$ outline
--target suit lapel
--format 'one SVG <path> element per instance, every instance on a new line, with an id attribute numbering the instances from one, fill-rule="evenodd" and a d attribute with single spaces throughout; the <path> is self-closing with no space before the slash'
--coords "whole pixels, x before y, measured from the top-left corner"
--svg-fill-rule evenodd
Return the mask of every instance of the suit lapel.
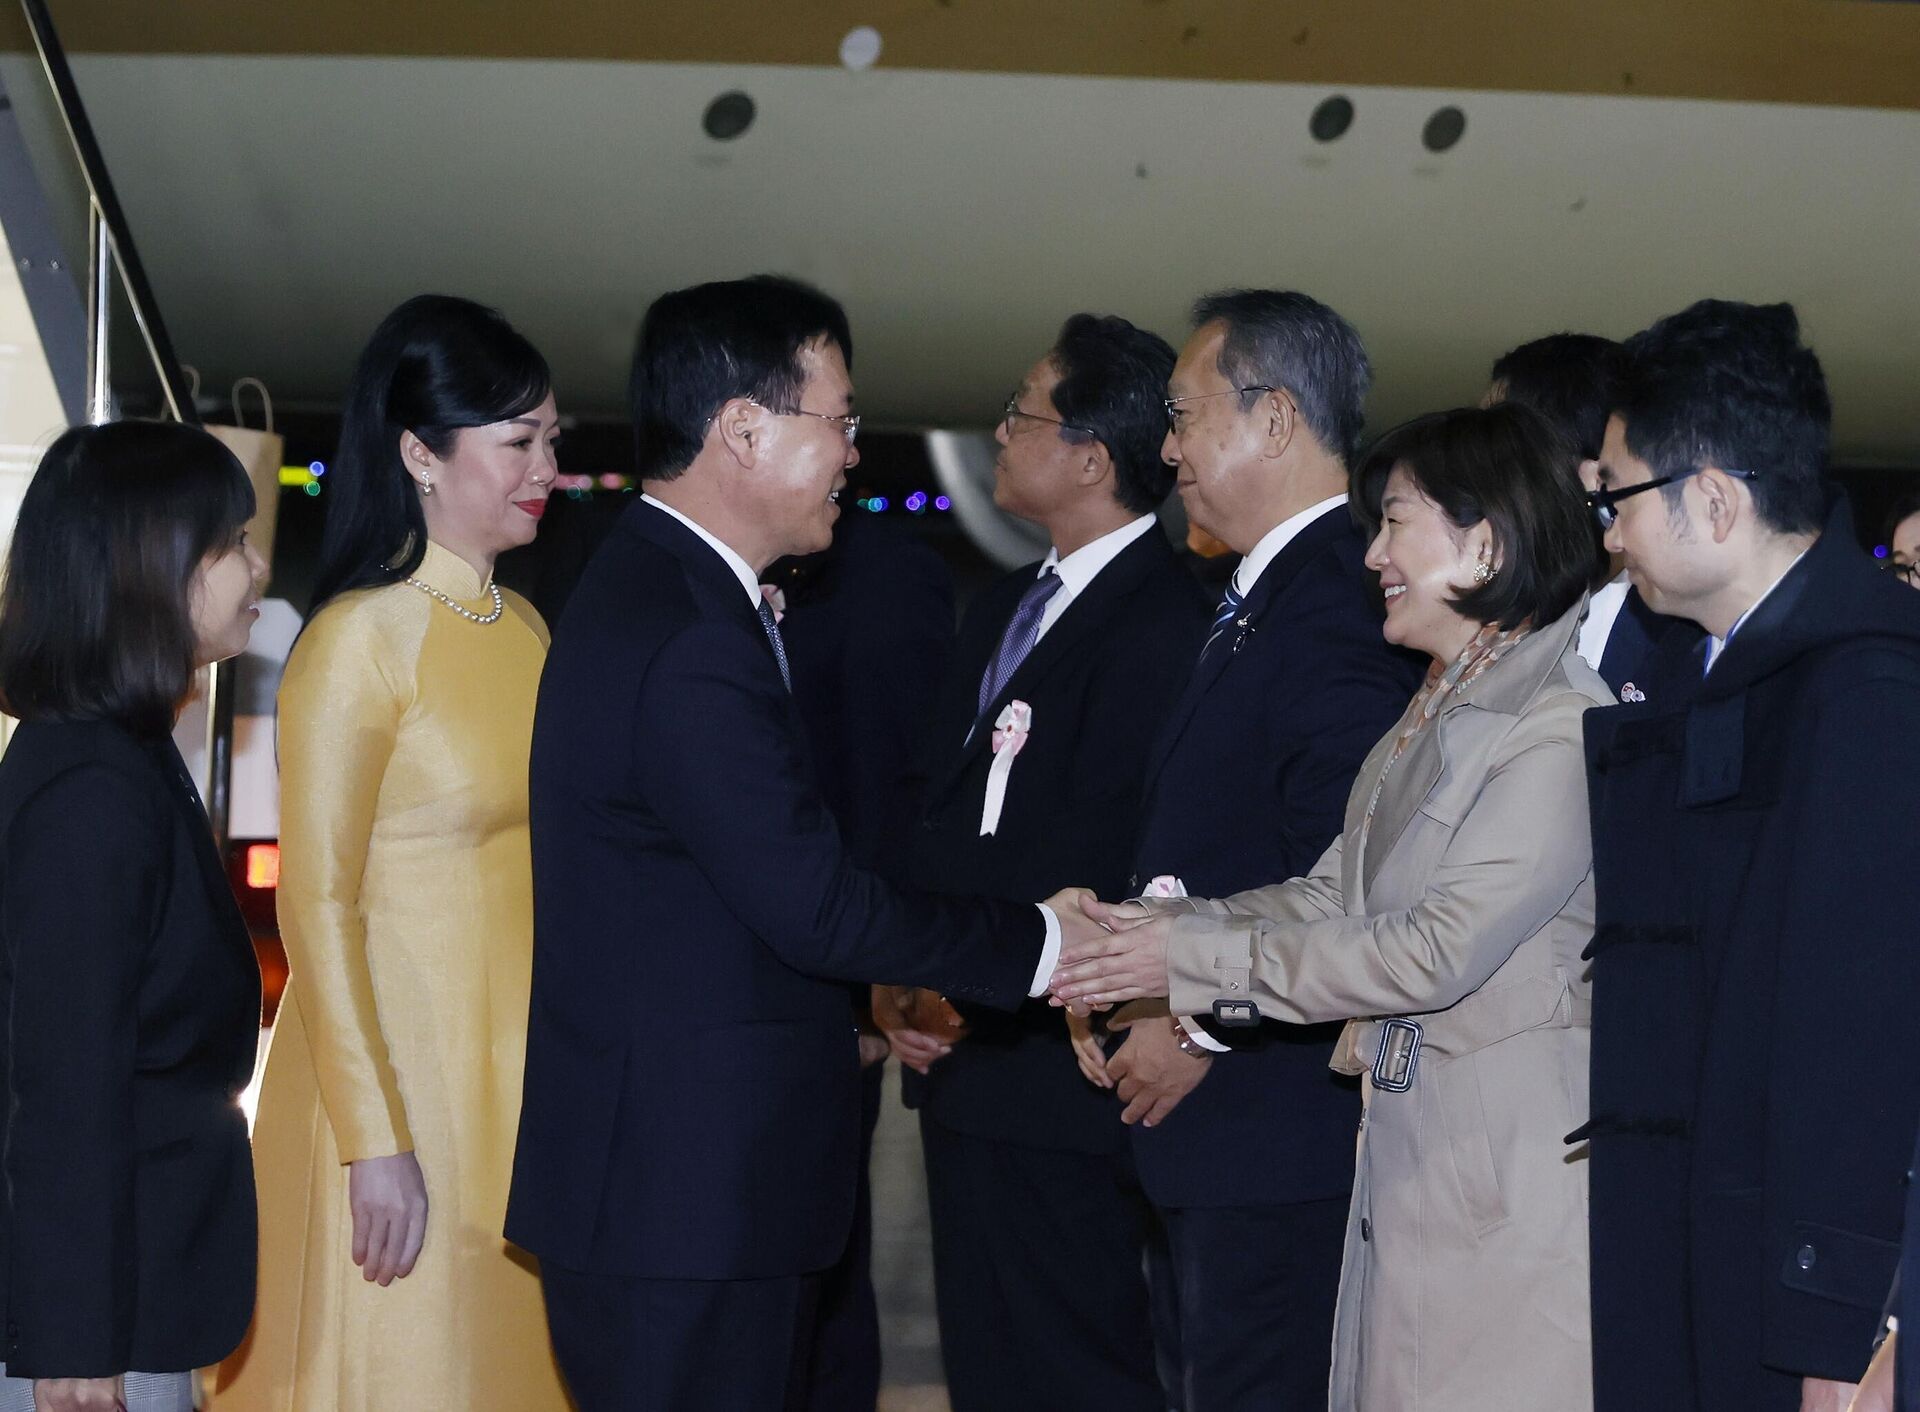
<path id="1" fill-rule="evenodd" d="M 778 661 L 754 603 L 748 600 L 742 582 L 718 552 L 679 520 L 645 501 L 639 499 L 623 514 L 620 524 L 645 541 L 674 556 L 688 572 L 696 588 L 696 597 L 704 596 L 716 605 L 720 614 L 733 617 L 745 626 L 765 651 L 767 661 L 777 678 L 780 674 Z M 790 687 L 784 693 L 790 715 L 798 722 L 801 718 Z"/>
<path id="2" fill-rule="evenodd" d="M 1419 733 L 1393 767 L 1381 791 L 1371 826 L 1365 827 L 1360 872 L 1363 892 L 1371 888 L 1382 864 L 1415 814 L 1441 778 L 1446 764 L 1444 717 Z M 1365 777 L 1369 795 L 1400 728 L 1396 727 L 1380 749 L 1378 763 L 1370 759 Z M 1359 799 L 1363 826 L 1366 797 Z"/>
<path id="3" fill-rule="evenodd" d="M 1173 557 L 1173 552 L 1158 529 L 1151 529 L 1121 551 L 1067 607 L 1041 638 L 985 710 L 968 721 L 972 734 L 957 750 L 940 776 L 935 796 L 944 794 L 967 770 L 978 755 L 990 747 L 993 722 L 1010 701 L 1028 696 L 1082 643 L 1108 623 L 1117 605 L 1157 566 Z M 993 615 L 995 628 L 979 666 L 982 672 L 996 650 L 1019 599 L 1017 593 L 1003 611 Z M 1036 721 L 1036 730 L 1050 729 L 1050 722 Z"/>
<path id="4" fill-rule="evenodd" d="M 1193 676 L 1161 733 L 1150 758 L 1143 797 L 1150 799 L 1158 778 L 1202 700 L 1225 673 L 1236 656 L 1256 642 L 1264 616 L 1304 566 L 1350 523 L 1347 508 L 1342 504 L 1313 521 L 1298 533 L 1266 568 L 1247 595 L 1238 618 L 1224 629 L 1219 640 L 1196 660 Z"/>
<path id="5" fill-rule="evenodd" d="M 241 950 L 250 964 L 257 967 L 250 934 L 242 917 L 211 830 L 211 822 L 194 783 L 171 737 L 145 744 L 151 760 L 163 778 L 174 809 L 186 825 L 189 841 L 210 909 L 229 944 Z"/>

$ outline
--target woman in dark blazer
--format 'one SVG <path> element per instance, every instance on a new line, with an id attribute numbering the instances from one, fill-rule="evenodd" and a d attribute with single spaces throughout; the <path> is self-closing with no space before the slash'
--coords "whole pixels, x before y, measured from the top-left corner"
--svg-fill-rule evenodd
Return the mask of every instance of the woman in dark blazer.
<path id="1" fill-rule="evenodd" d="M 192 1369 L 218 1362 L 244 1335 L 253 1301 L 257 1226 L 246 1123 L 236 1100 L 253 1072 L 261 1000 L 257 965 L 196 792 L 169 735 L 197 668 L 245 650 L 264 564 L 244 540 L 255 499 L 239 462 L 211 435 L 179 424 L 127 423 L 71 429 L 50 447 L 22 501 L 0 597 L 0 707 L 21 721 L 0 761 L 0 1155 L 0 1410 L 187 1412 Z"/>

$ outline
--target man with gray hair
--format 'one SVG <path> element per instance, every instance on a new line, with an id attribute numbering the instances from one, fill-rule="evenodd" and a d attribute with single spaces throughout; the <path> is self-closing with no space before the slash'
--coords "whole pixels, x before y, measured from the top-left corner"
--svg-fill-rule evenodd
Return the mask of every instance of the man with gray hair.
<path id="1" fill-rule="evenodd" d="M 1298 292 L 1234 291 L 1202 298 L 1169 385 L 1169 428 L 1163 451 L 1190 519 L 1243 556 L 1149 765 L 1132 889 L 1224 896 L 1305 873 L 1340 831 L 1349 788 L 1366 754 L 1406 708 L 1422 664 L 1384 642 L 1375 582 L 1362 563 L 1367 541 L 1347 509 L 1347 461 L 1359 436 L 1371 367 L 1355 330 L 1333 310 Z M 1304 1027 L 1268 1022 L 1235 1029 L 1167 1016 L 1163 1002 L 1155 1015 L 1130 1006 L 1107 1021 L 1126 1038 L 1108 1063 L 1132 1128 L 1141 1183 L 1166 1224 L 1169 1257 L 1155 1272 L 1163 1380 L 1182 1412 L 1325 1412 L 1331 1341 L 1360 1110 L 1357 1085 L 1327 1068 L 1340 1026 Z"/>

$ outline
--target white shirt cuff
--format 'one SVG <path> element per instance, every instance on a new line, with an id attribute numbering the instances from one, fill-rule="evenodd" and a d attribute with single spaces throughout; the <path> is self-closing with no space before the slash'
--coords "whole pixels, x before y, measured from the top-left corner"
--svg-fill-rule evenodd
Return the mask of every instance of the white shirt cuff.
<path id="1" fill-rule="evenodd" d="M 1046 932 L 1043 947 L 1033 981 L 1027 994 L 1031 998 L 1037 998 L 1047 994 L 1052 977 L 1057 965 L 1062 945 L 1062 932 L 1058 917 L 1051 908 L 1044 904 L 1036 904 L 1045 921 Z"/>
<path id="2" fill-rule="evenodd" d="M 1192 1016 L 1178 1016 L 1178 1022 L 1188 1035 L 1204 1048 L 1217 1053 L 1231 1053 L 1230 1047 L 1220 1042 L 1204 1030 Z"/>

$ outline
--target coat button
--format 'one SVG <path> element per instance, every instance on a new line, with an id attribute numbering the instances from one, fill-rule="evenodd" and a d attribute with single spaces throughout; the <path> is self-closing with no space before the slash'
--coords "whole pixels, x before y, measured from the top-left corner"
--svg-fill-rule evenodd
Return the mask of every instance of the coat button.
<path id="1" fill-rule="evenodd" d="M 1795 1257 L 1798 1268 L 1803 1271 L 1810 1271 L 1816 1263 L 1816 1250 L 1810 1243 L 1800 1248 Z"/>
<path id="2" fill-rule="evenodd" d="M 1128 888 L 1130 893 L 1137 895 L 1139 890 L 1138 874 L 1134 873 L 1129 875 Z"/>
<path id="3" fill-rule="evenodd" d="M 1360 1230 L 1363 1242 L 1371 1242 L 1371 1224 L 1369 1218 L 1363 1217 L 1360 1223 Z"/>

